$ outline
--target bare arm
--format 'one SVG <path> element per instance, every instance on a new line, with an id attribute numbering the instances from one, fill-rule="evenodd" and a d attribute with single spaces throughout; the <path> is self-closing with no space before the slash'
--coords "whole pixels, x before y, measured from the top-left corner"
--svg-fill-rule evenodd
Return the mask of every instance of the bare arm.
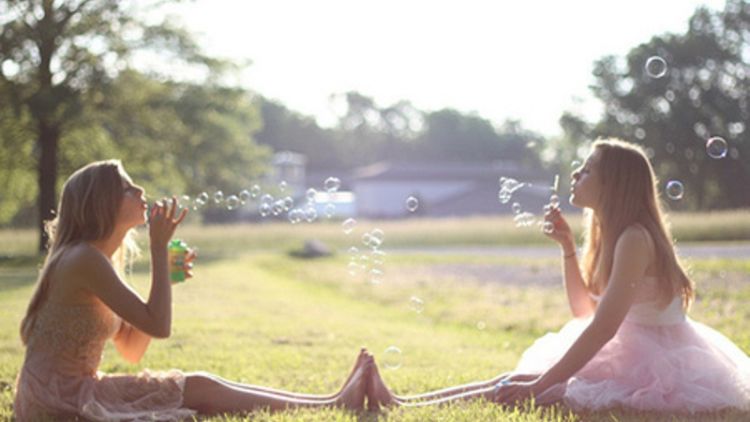
<path id="1" fill-rule="evenodd" d="M 150 223 L 152 280 L 148 301 L 144 301 L 134 290 L 121 279 L 105 256 L 89 245 L 79 247 L 65 269 L 71 279 L 80 280 L 83 288 L 96 296 L 124 320 L 145 334 L 157 338 L 165 338 L 170 335 L 171 325 L 171 284 L 168 276 L 167 251 L 166 246 L 176 227 L 186 215 L 186 209 L 178 218 L 174 220 L 175 206 L 158 205 L 152 210 Z"/>
<path id="2" fill-rule="evenodd" d="M 545 214 L 545 221 L 551 222 L 554 226 L 554 230 L 546 235 L 560 244 L 562 255 L 562 271 L 564 284 L 570 308 L 572 313 L 575 318 L 584 318 L 589 316 L 595 312 L 596 308 L 595 302 L 589 297 L 589 292 L 584 283 L 576 253 L 574 238 L 570 228 L 565 219 L 562 215 L 559 208 L 553 208 Z"/>
<path id="3" fill-rule="evenodd" d="M 566 381 L 582 368 L 616 333 L 630 308 L 634 300 L 636 291 L 636 282 L 642 279 L 644 275 L 649 262 L 649 244 L 641 229 L 632 227 L 625 230 L 618 240 L 616 246 L 613 267 L 606 291 L 592 322 L 571 347 L 558 363 L 548 370 L 539 380 L 539 390 L 543 391 L 555 384 Z"/>
<path id="4" fill-rule="evenodd" d="M 150 344 L 151 336 L 137 329 L 125 321 L 123 321 L 120 329 L 113 339 L 116 348 L 123 358 L 132 363 L 136 363 L 139 362 Z"/>

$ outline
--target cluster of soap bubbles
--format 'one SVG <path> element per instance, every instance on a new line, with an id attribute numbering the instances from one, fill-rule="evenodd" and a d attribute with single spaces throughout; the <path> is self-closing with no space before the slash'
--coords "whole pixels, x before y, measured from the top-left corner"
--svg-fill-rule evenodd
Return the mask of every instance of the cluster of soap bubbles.
<path id="1" fill-rule="evenodd" d="M 713 159 L 721 159 L 725 158 L 728 152 L 728 144 L 724 138 L 717 136 L 713 136 L 706 139 L 705 149 L 708 156 Z M 667 74 L 668 68 L 667 62 L 662 57 L 656 56 L 652 56 L 647 59 L 644 66 L 646 73 L 649 77 L 657 79 L 663 77 Z M 665 191 L 668 197 L 672 200 L 679 200 L 683 198 L 684 192 L 684 185 L 678 180 L 669 180 L 666 185 Z M 702 130 L 695 129 L 699 136 L 705 136 L 709 133 L 702 124 L 695 125 Z M 730 132 L 744 131 L 744 127 L 739 127 L 735 124 L 730 126 Z M 666 95 L 669 101 L 669 96 L 674 97 L 673 91 L 668 91 Z M 668 143 L 668 148 L 675 149 L 672 145 Z M 692 90 L 690 94 L 693 98 Z"/>
<path id="2" fill-rule="evenodd" d="M 354 245 L 349 248 L 349 262 L 347 268 L 349 274 L 353 277 L 364 277 L 370 283 L 374 285 L 382 283 L 384 272 L 383 266 L 386 253 L 381 248 L 384 241 L 384 231 L 378 228 L 376 228 L 362 234 L 360 247 Z M 349 218 L 342 223 L 342 228 L 345 234 L 350 235 L 353 233 L 356 225 L 356 220 Z"/>
<path id="3" fill-rule="evenodd" d="M 505 204 L 509 202 L 514 192 L 527 185 L 524 183 L 519 182 L 512 178 L 500 177 L 499 181 L 500 187 L 498 194 L 498 198 L 501 203 Z"/>

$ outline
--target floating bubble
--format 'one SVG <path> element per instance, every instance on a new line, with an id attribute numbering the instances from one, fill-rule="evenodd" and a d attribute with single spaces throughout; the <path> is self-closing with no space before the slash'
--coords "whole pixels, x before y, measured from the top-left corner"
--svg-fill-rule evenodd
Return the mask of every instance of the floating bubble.
<path id="1" fill-rule="evenodd" d="M 330 219 L 334 217 L 336 210 L 336 205 L 333 203 L 327 203 L 325 207 L 324 211 L 326 218 Z"/>
<path id="2" fill-rule="evenodd" d="M 361 266 L 355 262 L 350 262 L 347 267 L 347 270 L 350 275 L 354 277 L 358 275 L 361 269 Z"/>
<path id="3" fill-rule="evenodd" d="M 476 325 L 478 330 L 484 330 L 486 327 L 486 323 L 483 321 L 478 321 Z"/>
<path id="4" fill-rule="evenodd" d="M 666 192 L 668 197 L 673 200 L 679 200 L 683 197 L 684 189 L 683 185 L 680 181 L 676 180 L 672 180 L 667 182 L 666 187 Z"/>
<path id="5" fill-rule="evenodd" d="M 186 195 L 182 195 L 180 198 L 180 202 L 184 203 L 182 204 L 186 204 L 190 203 L 191 199 L 190 196 Z"/>
<path id="6" fill-rule="evenodd" d="M 653 78 L 660 78 L 666 75 L 668 67 L 666 61 L 662 58 L 658 56 L 652 56 L 647 59 L 645 63 L 645 70 L 648 75 Z"/>
<path id="7" fill-rule="evenodd" d="M 509 202 L 511 198 L 512 195 L 509 191 L 505 189 L 501 189 L 498 194 L 498 198 L 501 203 L 505 204 Z"/>
<path id="8" fill-rule="evenodd" d="M 348 252 L 352 257 L 358 254 L 359 253 L 359 249 L 355 246 L 351 246 L 348 250 Z"/>
<path id="9" fill-rule="evenodd" d="M 560 207 L 559 206 L 560 202 L 559 200 L 559 196 L 555 194 L 554 194 L 550 196 L 549 205 L 550 205 L 554 208 Z"/>
<path id="10" fill-rule="evenodd" d="M 258 210 L 261 217 L 266 217 L 270 215 L 271 213 L 271 205 L 267 203 L 261 203 L 259 206 Z"/>
<path id="11" fill-rule="evenodd" d="M 204 205 L 208 202 L 209 198 L 209 196 L 206 192 L 202 192 L 197 196 L 196 200 L 199 204 L 200 205 Z"/>
<path id="12" fill-rule="evenodd" d="M 370 279 L 369 278 L 370 283 L 376 285 L 381 283 L 382 282 L 383 272 L 382 270 L 376 268 L 372 268 L 369 273 Z"/>
<path id="13" fill-rule="evenodd" d="M 279 190 L 282 192 L 284 192 L 286 189 L 288 185 L 286 181 L 282 180 L 278 185 Z"/>
<path id="14" fill-rule="evenodd" d="M 552 234 L 555 230 L 554 224 L 552 222 L 548 221 L 542 225 L 542 229 L 545 234 Z"/>
<path id="15" fill-rule="evenodd" d="M 298 209 L 293 209 L 288 212 L 288 213 L 287 217 L 291 224 L 297 224 L 301 222 L 303 218 L 303 214 L 302 210 Z"/>
<path id="16" fill-rule="evenodd" d="M 515 216 L 514 219 L 517 227 L 527 227 L 533 225 L 535 217 L 534 214 L 527 212 L 523 212 Z"/>
<path id="17" fill-rule="evenodd" d="M 226 206 L 228 210 L 233 210 L 237 208 L 238 207 L 240 203 L 240 199 L 235 195 L 230 195 L 226 200 Z"/>
<path id="18" fill-rule="evenodd" d="M 416 197 L 412 196 L 409 196 L 406 201 L 406 207 L 409 212 L 414 212 L 418 209 L 419 205 L 419 201 Z"/>
<path id="19" fill-rule="evenodd" d="M 712 137 L 706 141 L 706 150 L 708 155 L 712 158 L 716 159 L 720 159 L 724 158 L 727 154 L 728 149 L 727 142 L 723 138 L 719 137 Z"/>
<path id="20" fill-rule="evenodd" d="M 315 198 L 317 194 L 317 193 L 316 189 L 312 188 L 308 188 L 306 192 L 306 198 L 309 203 L 313 203 L 315 202 Z"/>
<path id="21" fill-rule="evenodd" d="M 393 370 L 400 368 L 402 364 L 402 351 L 398 347 L 394 346 L 390 346 L 385 349 L 383 357 L 383 363 L 385 368 Z"/>
<path id="22" fill-rule="evenodd" d="M 272 195 L 268 194 L 263 194 L 260 199 L 260 203 L 263 204 L 268 204 L 270 207 L 274 202 L 274 198 Z"/>
<path id="23" fill-rule="evenodd" d="M 328 177 L 324 182 L 324 186 L 326 191 L 329 192 L 336 192 L 340 188 L 341 182 L 339 178 L 333 177 Z"/>
<path id="24" fill-rule="evenodd" d="M 279 201 L 275 201 L 271 207 L 271 211 L 274 216 L 278 216 L 283 213 L 286 209 L 283 200 L 277 200 Z"/>
<path id="25" fill-rule="evenodd" d="M 356 226 L 356 220 L 352 218 L 348 218 L 342 223 L 342 227 L 343 231 L 345 234 L 349 234 L 353 231 L 355 226 Z"/>
<path id="26" fill-rule="evenodd" d="M 216 192 L 215 192 L 213 196 L 214 203 L 216 204 L 220 204 L 224 199 L 224 195 L 222 191 L 220 190 Z"/>
<path id="27" fill-rule="evenodd" d="M 315 208 L 311 206 L 310 206 L 306 208 L 305 207 L 304 216 L 306 221 L 311 223 L 315 221 L 316 220 L 318 216 L 317 212 Z"/>
<path id="28" fill-rule="evenodd" d="M 424 307 L 424 301 L 419 298 L 415 296 L 411 296 L 410 299 L 409 303 L 410 309 L 419 314 L 423 313 Z"/>
<path id="29" fill-rule="evenodd" d="M 367 232 L 369 233 L 364 233 L 362 236 L 362 243 L 366 246 L 371 246 L 373 239 L 371 233 Z"/>
<path id="30" fill-rule="evenodd" d="M 384 239 L 384 232 L 383 230 L 379 228 L 374 228 L 370 233 L 373 239 L 377 241 L 378 245 L 382 243 Z"/>
<path id="31" fill-rule="evenodd" d="M 246 190 L 242 190 L 239 194 L 239 199 L 241 204 L 243 205 L 247 203 L 252 197 L 250 191 Z"/>
<path id="32" fill-rule="evenodd" d="M 571 168 L 576 169 L 580 167 L 582 163 L 578 160 L 573 160 L 571 164 Z"/>
<path id="33" fill-rule="evenodd" d="M 260 195 L 261 191 L 261 189 L 259 185 L 256 184 L 251 187 L 250 192 L 251 198 L 255 199 L 256 198 Z"/>
<path id="34" fill-rule="evenodd" d="M 294 204 L 293 198 L 291 196 L 287 196 L 282 199 L 283 206 L 285 210 L 288 210 L 292 208 Z"/>
<path id="35" fill-rule="evenodd" d="M 522 210 L 521 205 L 520 203 L 516 202 L 515 201 L 512 205 L 512 210 L 514 214 L 520 214 Z"/>

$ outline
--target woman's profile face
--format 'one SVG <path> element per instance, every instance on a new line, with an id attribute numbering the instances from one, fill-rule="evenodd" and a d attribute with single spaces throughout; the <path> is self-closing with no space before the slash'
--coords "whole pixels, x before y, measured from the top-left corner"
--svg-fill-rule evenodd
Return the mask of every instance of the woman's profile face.
<path id="1" fill-rule="evenodd" d="M 601 153 L 599 149 L 595 149 L 587 158 L 583 164 L 571 174 L 571 188 L 570 203 L 576 207 L 585 208 L 594 208 L 597 204 L 601 188 L 598 164 Z"/>
<path id="2" fill-rule="evenodd" d="M 145 192 L 143 188 L 131 182 L 127 175 L 122 176 L 123 190 L 123 196 L 118 213 L 118 223 L 131 228 L 145 223 L 147 219 L 147 214 L 148 206 L 144 196 Z"/>

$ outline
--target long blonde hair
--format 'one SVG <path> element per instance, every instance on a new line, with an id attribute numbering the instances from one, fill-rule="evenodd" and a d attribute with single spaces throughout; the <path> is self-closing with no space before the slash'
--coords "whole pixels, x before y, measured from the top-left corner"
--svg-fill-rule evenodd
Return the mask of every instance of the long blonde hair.
<path id="1" fill-rule="evenodd" d="M 48 252 L 38 278 L 35 289 L 20 327 L 21 340 L 25 346 L 35 322 L 37 313 L 48 297 L 51 272 L 69 247 L 78 243 L 105 239 L 113 233 L 117 216 L 124 194 L 123 181 L 130 181 L 119 160 L 108 160 L 91 163 L 73 173 L 64 184 L 56 218 L 46 223 L 45 228 L 49 239 Z M 114 267 L 120 274 L 124 272 L 126 262 L 132 259 L 137 253 L 137 247 L 133 239 L 133 232 L 131 229 L 113 256 Z"/>
<path id="2" fill-rule="evenodd" d="M 604 291 L 612 269 L 615 246 L 618 238 L 628 226 L 638 222 L 648 231 L 654 243 L 656 270 L 659 281 L 659 302 L 663 305 L 668 304 L 677 293 L 681 295 L 684 309 L 688 308 L 694 297 L 694 285 L 687 275 L 675 253 L 670 230 L 663 211 L 659 197 L 658 181 L 650 163 L 640 146 L 615 139 L 594 141 L 593 148 L 599 152 L 598 171 L 601 187 L 599 201 L 600 211 L 597 215 L 589 209 L 586 213 L 585 238 L 582 266 L 585 283 L 590 290 L 598 294 Z"/>

